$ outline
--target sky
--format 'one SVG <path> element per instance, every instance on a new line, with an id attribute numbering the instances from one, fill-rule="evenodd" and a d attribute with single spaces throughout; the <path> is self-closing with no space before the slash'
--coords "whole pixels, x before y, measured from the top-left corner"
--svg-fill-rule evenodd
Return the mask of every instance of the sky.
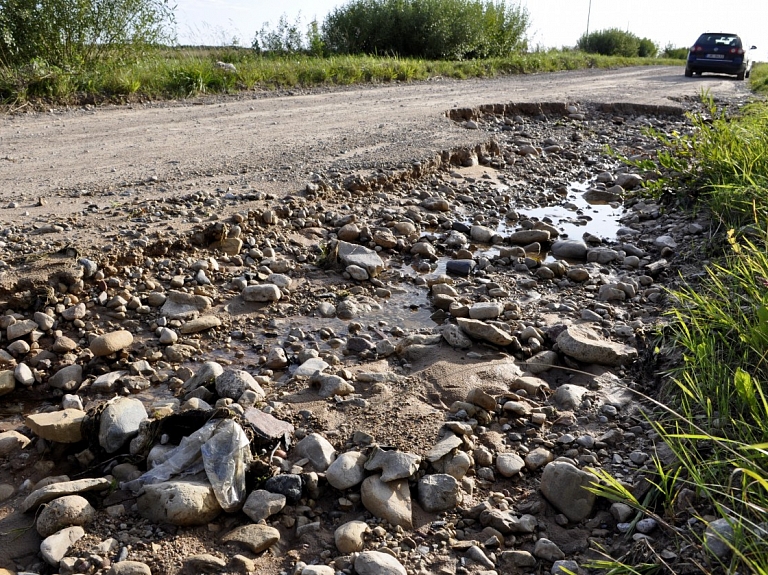
<path id="1" fill-rule="evenodd" d="M 653 40 L 662 49 L 669 44 L 678 47 L 689 47 L 702 32 L 709 31 L 738 33 L 745 42 L 758 47 L 752 54 L 755 60 L 768 60 L 768 0 L 743 0 L 739 2 L 724 0 L 520 0 L 530 14 L 529 43 L 531 47 L 556 48 L 575 45 L 578 39 L 588 29 L 594 31 L 609 28 L 619 28 Z M 345 4 L 345 0 L 284 0 L 277 2 L 261 0 L 176 0 L 177 38 L 181 44 L 225 45 L 237 40 L 241 46 L 250 46 L 255 34 L 267 21 L 273 27 L 284 14 L 291 24 L 300 17 L 303 30 L 313 18 L 321 22 L 330 11 Z M 516 0 L 507 0 L 508 6 Z"/>

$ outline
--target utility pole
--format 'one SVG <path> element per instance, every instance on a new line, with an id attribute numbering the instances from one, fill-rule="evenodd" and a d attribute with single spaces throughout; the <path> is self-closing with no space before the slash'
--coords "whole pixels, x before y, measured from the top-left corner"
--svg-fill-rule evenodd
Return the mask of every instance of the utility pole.
<path id="1" fill-rule="evenodd" d="M 587 39 L 589 35 L 590 19 L 591 11 L 591 6 L 592 0 L 589 0 L 588 15 L 587 22 L 586 35 Z"/>

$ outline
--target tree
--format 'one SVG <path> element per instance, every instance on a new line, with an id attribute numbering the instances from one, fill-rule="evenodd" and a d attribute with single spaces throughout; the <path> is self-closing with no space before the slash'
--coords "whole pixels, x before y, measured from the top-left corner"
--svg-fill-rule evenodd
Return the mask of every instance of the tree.
<path id="1" fill-rule="evenodd" d="M 106 59 L 123 57 L 146 46 L 171 41 L 173 37 L 174 9 L 166 0 L 0 0 L 0 63 L 11 66 L 41 60 L 50 65 L 68 69 L 88 67 Z"/>

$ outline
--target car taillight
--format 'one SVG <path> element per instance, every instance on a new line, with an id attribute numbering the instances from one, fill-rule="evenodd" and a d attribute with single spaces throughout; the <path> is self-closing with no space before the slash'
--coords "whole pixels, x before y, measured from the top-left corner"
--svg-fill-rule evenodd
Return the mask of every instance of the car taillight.
<path id="1" fill-rule="evenodd" d="M 732 48 L 728 51 L 732 54 L 744 55 L 744 50 L 740 48 Z"/>
<path id="2" fill-rule="evenodd" d="M 696 45 L 694 46 L 693 46 L 691 50 L 696 52 L 700 52 L 704 50 L 703 49 L 702 46 Z"/>

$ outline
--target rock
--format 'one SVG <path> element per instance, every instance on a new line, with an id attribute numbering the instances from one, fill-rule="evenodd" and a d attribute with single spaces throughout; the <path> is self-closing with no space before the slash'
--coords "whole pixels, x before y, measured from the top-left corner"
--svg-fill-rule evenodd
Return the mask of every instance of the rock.
<path id="1" fill-rule="evenodd" d="M 196 317 L 202 312 L 211 307 L 211 299 L 205 296 L 182 292 L 172 290 L 168 292 L 166 300 L 159 312 L 170 319 L 186 320 Z"/>
<path id="2" fill-rule="evenodd" d="M 15 389 L 16 381 L 14 370 L 2 370 L 0 373 L 0 396 L 5 395 L 11 392 Z"/>
<path id="3" fill-rule="evenodd" d="M 40 552 L 44 560 L 50 565 L 58 567 L 60 561 L 66 556 L 72 545 L 84 536 L 85 532 L 82 527 L 78 526 L 62 529 L 62 530 L 44 539 L 40 546 Z"/>
<path id="4" fill-rule="evenodd" d="M 709 523 L 704 533 L 704 548 L 721 560 L 727 559 L 732 553 L 735 537 L 734 529 L 728 519 L 720 518 Z"/>
<path id="5" fill-rule="evenodd" d="M 344 225 L 338 230 L 337 235 L 338 239 L 347 242 L 353 242 L 357 241 L 360 235 L 360 229 L 355 223 L 351 222 Z"/>
<path id="6" fill-rule="evenodd" d="M 447 212 L 451 210 L 450 203 L 446 199 L 438 197 L 428 197 L 422 201 L 421 206 L 430 211 L 434 211 Z"/>
<path id="7" fill-rule="evenodd" d="M 346 267 L 345 271 L 349 274 L 351 278 L 357 281 L 365 281 L 369 279 L 368 272 L 363 268 L 359 266 L 355 265 L 350 265 Z"/>
<path id="8" fill-rule="evenodd" d="M 187 392 L 191 391 L 201 386 L 206 386 L 215 382 L 216 378 L 224 372 L 224 368 L 217 362 L 205 362 L 195 374 L 184 383 L 183 390 Z"/>
<path id="9" fill-rule="evenodd" d="M 364 466 L 367 459 L 365 453 L 354 451 L 350 451 L 340 455 L 326 470 L 326 478 L 329 484 L 333 487 L 340 490 L 345 490 L 355 486 L 362 482 L 365 477 Z"/>
<path id="10" fill-rule="evenodd" d="M 584 395 L 588 393 L 588 389 L 579 385 L 571 384 L 563 384 L 557 388 L 554 395 L 554 399 L 560 409 L 573 410 L 577 408 L 581 405 Z"/>
<path id="11" fill-rule="evenodd" d="M 535 375 L 548 371 L 553 367 L 559 364 L 557 352 L 546 350 L 538 353 L 526 360 L 525 365 L 525 370 Z"/>
<path id="12" fill-rule="evenodd" d="M 480 388 L 472 388 L 467 395 L 467 402 L 482 408 L 490 412 L 495 412 L 497 408 L 497 403 L 495 398 Z"/>
<path id="13" fill-rule="evenodd" d="M 95 515 L 95 510 L 86 499 L 78 495 L 71 495 L 58 498 L 43 507 L 36 520 L 36 528 L 41 537 L 48 537 L 65 528 L 75 526 L 83 526 L 92 521 Z"/>
<path id="14" fill-rule="evenodd" d="M 133 335 L 128 330 L 118 330 L 118 331 L 107 333 L 97 337 L 90 343 L 90 349 L 96 357 L 101 357 L 110 355 L 131 346 L 133 342 Z"/>
<path id="15" fill-rule="evenodd" d="M 366 551 L 358 554 L 354 561 L 354 568 L 357 575 L 407 575 L 407 571 L 399 561 L 391 555 L 377 551 Z"/>
<path id="16" fill-rule="evenodd" d="M 242 370 L 226 369 L 215 378 L 215 388 L 218 395 L 223 398 L 239 399 L 246 390 L 254 391 L 259 401 L 263 401 L 266 395 L 262 388 L 249 372 Z"/>
<path id="17" fill-rule="evenodd" d="M 641 185 L 643 181 L 642 177 L 636 174 L 628 173 L 623 173 L 616 176 L 614 184 L 628 190 L 631 190 Z"/>
<path id="18" fill-rule="evenodd" d="M 455 324 L 447 324 L 442 330 L 442 335 L 446 342 L 452 347 L 460 349 L 465 349 L 472 346 L 472 340 L 467 337 L 459 326 Z"/>
<path id="19" fill-rule="evenodd" d="M 85 412 L 73 409 L 65 409 L 57 412 L 41 413 L 27 416 L 25 420 L 26 425 L 38 436 L 44 439 L 60 443 L 77 443 L 83 439 L 81 430 L 81 426 L 86 416 Z"/>
<path id="20" fill-rule="evenodd" d="M 284 495 L 289 502 L 296 503 L 301 499 L 303 482 L 300 475 L 295 474 L 282 474 L 271 477 L 265 482 L 264 489 L 270 492 Z"/>
<path id="21" fill-rule="evenodd" d="M 328 566 L 324 565 L 308 565 L 301 571 L 299 575 L 335 575 L 336 572 L 333 567 Z"/>
<path id="22" fill-rule="evenodd" d="M 459 259 L 457 260 L 449 260 L 446 264 L 446 273 L 449 274 L 465 277 L 471 274 L 477 264 L 473 259 Z"/>
<path id="23" fill-rule="evenodd" d="M 79 388 L 83 381 L 83 369 L 81 365 L 73 364 L 62 368 L 48 379 L 48 384 L 52 387 L 66 391 L 73 391 Z"/>
<path id="24" fill-rule="evenodd" d="M 304 438 L 296 444 L 294 451 L 297 456 L 309 459 L 310 462 L 316 471 L 325 472 L 335 459 L 335 449 L 321 434 L 313 433 Z"/>
<path id="25" fill-rule="evenodd" d="M 418 483 L 418 502 L 424 510 L 430 513 L 437 513 L 454 509 L 461 504 L 462 499 L 462 495 L 459 482 L 453 476 L 446 474 L 430 474 L 421 478 Z"/>
<path id="26" fill-rule="evenodd" d="M 553 542 L 548 539 L 542 537 L 536 541 L 534 548 L 533 555 L 538 558 L 553 562 L 559 560 L 564 559 L 565 553 Z"/>
<path id="27" fill-rule="evenodd" d="M 434 463 L 438 461 L 455 449 L 456 449 L 462 446 L 463 442 L 461 438 L 451 433 L 447 435 L 436 444 L 427 454 L 426 458 L 430 463 Z"/>
<path id="28" fill-rule="evenodd" d="M 13 373 L 16 380 L 22 385 L 28 387 L 33 385 L 36 381 L 35 376 L 30 367 L 25 363 L 19 363 L 15 368 Z M 4 394 L 1 392 L 2 385 L 0 382 L 0 395 Z"/>
<path id="29" fill-rule="evenodd" d="M 29 438 L 14 430 L 9 431 L 0 432 L 0 457 L 5 457 L 13 454 L 25 448 L 30 442 Z"/>
<path id="30" fill-rule="evenodd" d="M 557 343 L 561 352 L 579 361 L 611 366 L 620 366 L 633 362 L 639 354 L 636 349 L 626 345 L 605 340 L 590 329 L 582 325 L 570 325 L 557 336 Z"/>
<path id="31" fill-rule="evenodd" d="M 113 453 L 117 451 L 138 434 L 140 423 L 149 417 L 141 400 L 122 397 L 108 403 L 101 415 L 99 431 L 99 443 L 107 453 Z"/>
<path id="32" fill-rule="evenodd" d="M 217 316 L 211 315 L 206 315 L 188 321 L 179 328 L 179 332 L 182 334 L 192 334 L 199 333 L 206 330 L 218 327 L 221 325 L 221 321 Z"/>
<path id="33" fill-rule="evenodd" d="M 385 482 L 408 478 L 415 474 L 418 471 L 421 458 L 414 454 L 397 451 L 385 451 L 376 446 L 365 465 L 365 469 L 369 471 L 382 470 L 381 480 Z"/>
<path id="34" fill-rule="evenodd" d="M 490 243 L 493 237 L 496 233 L 495 231 L 487 227 L 479 225 L 473 225 L 470 229 L 470 236 L 474 241 L 482 243 Z"/>
<path id="35" fill-rule="evenodd" d="M 530 451 L 525 457 L 524 461 L 527 469 L 533 471 L 542 467 L 552 461 L 554 458 L 553 454 L 547 449 L 543 447 L 539 447 Z"/>
<path id="36" fill-rule="evenodd" d="M 586 489 L 596 482 L 596 478 L 593 474 L 580 470 L 570 463 L 563 461 L 555 461 L 546 465 L 542 474 L 540 485 L 541 492 L 553 506 L 565 515 L 571 522 L 578 522 L 590 516 L 597 496 Z"/>
<path id="37" fill-rule="evenodd" d="M 61 497 L 79 494 L 91 491 L 102 491 L 110 488 L 112 484 L 107 478 L 98 478 L 96 479 L 85 479 L 53 483 L 37 489 L 27 496 L 21 507 L 22 512 L 35 511 L 42 505 Z"/>
<path id="38" fill-rule="evenodd" d="M 504 304 L 497 302 L 479 302 L 472 305 L 469 309 L 469 318 L 479 320 L 496 319 L 504 312 Z"/>
<path id="39" fill-rule="evenodd" d="M 278 346 L 276 346 L 271 348 L 267 356 L 267 360 L 265 366 L 269 369 L 282 369 L 288 366 L 289 362 L 284 349 Z"/>
<path id="40" fill-rule="evenodd" d="M 483 340 L 498 346 L 506 346 L 511 344 L 517 340 L 511 335 L 494 326 L 478 320 L 462 318 L 458 318 L 457 321 L 462 330 L 469 336 L 474 338 Z"/>
<path id="41" fill-rule="evenodd" d="M 336 375 L 328 375 L 316 374 L 311 377 L 310 382 L 320 388 L 318 394 L 322 398 L 327 398 L 335 396 L 345 396 L 355 392 L 354 386 L 341 377 Z"/>
<path id="42" fill-rule="evenodd" d="M 512 477 L 518 474 L 525 466 L 525 461 L 518 455 L 514 453 L 502 453 L 497 455 L 496 462 L 496 467 L 503 477 Z"/>
<path id="43" fill-rule="evenodd" d="M 136 561 L 120 561 L 111 565 L 108 575 L 151 575 L 151 570 L 149 566 L 144 563 Z"/>
<path id="44" fill-rule="evenodd" d="M 319 357 L 313 357 L 305 361 L 294 371 L 293 375 L 296 377 L 310 377 L 317 372 L 322 372 L 329 367 L 329 364 Z"/>
<path id="45" fill-rule="evenodd" d="M 623 190 L 618 185 L 606 190 L 595 188 L 590 189 L 586 192 L 582 196 L 585 201 L 591 204 L 603 204 L 611 202 L 619 202 L 623 200 L 622 194 Z"/>
<path id="46" fill-rule="evenodd" d="M 554 257 L 569 260 L 586 260 L 588 248 L 585 242 L 581 240 L 575 240 L 569 239 L 567 240 L 560 240 L 553 243 L 550 250 Z"/>
<path id="47" fill-rule="evenodd" d="M 245 301 L 254 302 L 275 302 L 280 300 L 282 296 L 282 292 L 278 286 L 273 284 L 248 285 L 242 292 L 242 296 Z"/>
<path id="48" fill-rule="evenodd" d="M 27 335 L 38 329 L 37 323 L 30 319 L 17 321 L 7 327 L 6 332 L 7 339 L 11 341 Z"/>
<path id="49" fill-rule="evenodd" d="M 234 529 L 222 537 L 221 542 L 226 543 L 233 542 L 256 554 L 266 550 L 276 543 L 280 540 L 280 532 L 276 529 L 272 527 L 260 524 L 253 524 L 251 525 L 245 525 Z"/>
<path id="50" fill-rule="evenodd" d="M 264 490 L 254 490 L 248 497 L 242 509 L 245 514 L 253 521 L 257 523 L 281 511 L 286 506 L 286 498 L 283 494 L 274 493 Z"/>
<path id="51" fill-rule="evenodd" d="M 381 480 L 380 475 L 373 475 L 364 480 L 361 487 L 361 500 L 366 509 L 378 518 L 384 519 L 393 525 L 398 525 L 406 529 L 412 529 L 412 515 L 410 491 L 407 480 L 400 480 L 387 483 Z"/>
<path id="52" fill-rule="evenodd" d="M 509 242 L 514 245 L 521 245 L 523 246 L 534 243 L 542 243 L 550 241 L 550 232 L 546 230 L 529 229 L 531 230 L 525 230 L 514 232 L 507 238 Z"/>
<path id="53" fill-rule="evenodd" d="M 205 525 L 219 515 L 221 508 L 215 496 L 212 486 L 208 483 L 196 481 L 169 481 L 144 486 L 144 490 L 137 500 L 138 510 L 142 517 L 156 523 L 166 523 L 182 526 Z"/>
<path id="54" fill-rule="evenodd" d="M 384 263 L 375 251 L 359 245 L 348 243 L 344 241 L 338 241 L 338 257 L 345 266 L 354 265 L 358 266 L 366 270 L 371 277 L 375 277 L 383 271 L 384 267 Z"/>
<path id="55" fill-rule="evenodd" d="M 512 550 L 508 551 L 503 551 L 499 556 L 499 572 L 504 573 L 510 572 L 511 573 L 515 572 L 515 568 L 528 568 L 535 567 L 536 563 L 536 559 L 532 554 L 527 551 L 521 550 Z"/>
<path id="56" fill-rule="evenodd" d="M 337 550 L 344 554 L 348 554 L 362 550 L 364 546 L 364 535 L 370 531 L 370 528 L 366 522 L 362 521 L 350 521 L 339 526 L 334 533 L 334 539 Z"/>

